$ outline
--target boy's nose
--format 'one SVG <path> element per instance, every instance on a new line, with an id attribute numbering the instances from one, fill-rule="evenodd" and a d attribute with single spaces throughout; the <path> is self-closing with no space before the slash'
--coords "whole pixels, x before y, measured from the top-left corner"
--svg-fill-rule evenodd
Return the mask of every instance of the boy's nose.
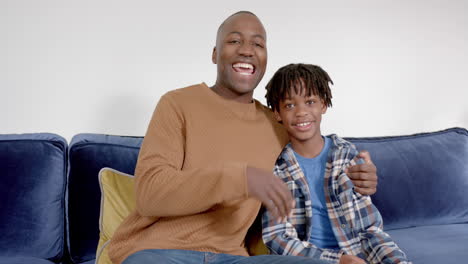
<path id="1" fill-rule="evenodd" d="M 299 117 L 307 116 L 308 114 L 308 112 L 307 111 L 299 110 L 296 112 L 296 116 Z"/>
<path id="2" fill-rule="evenodd" d="M 297 105 L 296 110 L 296 116 L 300 117 L 302 116 L 306 116 L 308 115 L 308 111 L 306 111 L 305 106 L 301 105 Z"/>

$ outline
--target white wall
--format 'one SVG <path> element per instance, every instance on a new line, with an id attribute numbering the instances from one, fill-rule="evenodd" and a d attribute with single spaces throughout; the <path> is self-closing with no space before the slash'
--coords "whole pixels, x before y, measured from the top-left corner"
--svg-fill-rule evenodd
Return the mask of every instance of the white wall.
<path id="1" fill-rule="evenodd" d="M 468 1 L 309 1 L 279 1 L 286 4 L 276 4 L 271 1 L 202 1 L 88 0 L 84 1 L 20 0 L 0 1 L 0 133 L 50 132 L 59 134 L 70 140 L 73 135 L 84 132 L 143 136 L 158 98 L 169 90 L 204 81 L 210 86 L 215 82 L 216 67 L 210 62 L 217 26 L 231 13 L 241 10 L 250 10 L 256 13 L 264 23 L 268 34 L 269 63 L 266 75 L 255 92 L 255 97 L 264 103 L 264 86 L 277 68 L 292 62 L 301 62 L 318 64 L 328 71 L 335 83 L 333 87 L 333 107 L 327 112 L 323 126 L 323 133 L 337 133 L 343 136 L 372 136 L 393 135 L 432 131 L 455 126 L 468 127 L 468 107 L 466 101 L 468 93 Z"/>

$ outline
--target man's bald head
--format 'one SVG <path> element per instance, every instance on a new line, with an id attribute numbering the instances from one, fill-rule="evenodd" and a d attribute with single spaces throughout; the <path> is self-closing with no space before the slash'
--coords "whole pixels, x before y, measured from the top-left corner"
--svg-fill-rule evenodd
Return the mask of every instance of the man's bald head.
<path id="1" fill-rule="evenodd" d="M 240 15 L 250 15 L 254 17 L 261 23 L 260 19 L 252 12 L 242 10 L 244 11 L 239 11 L 233 14 L 228 17 L 222 22 L 218 28 L 216 38 L 216 44 L 217 44 L 220 37 L 225 24 L 234 17 Z M 266 37 L 266 32 L 265 34 L 265 39 Z"/>

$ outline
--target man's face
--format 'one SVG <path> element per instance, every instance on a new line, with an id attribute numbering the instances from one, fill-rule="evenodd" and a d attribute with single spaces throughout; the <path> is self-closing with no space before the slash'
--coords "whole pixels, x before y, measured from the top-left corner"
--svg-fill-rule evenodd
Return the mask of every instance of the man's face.
<path id="1" fill-rule="evenodd" d="M 279 111 L 275 110 L 275 116 L 277 120 L 282 122 L 283 125 L 286 129 L 289 135 L 291 142 L 303 144 L 310 140 L 314 141 L 321 138 L 321 134 L 320 127 L 322 114 L 326 112 L 327 108 L 323 102 L 319 97 L 315 95 L 307 96 L 305 93 L 305 89 L 301 89 L 299 94 L 295 92 L 293 88 L 291 88 L 291 97 L 281 101 L 279 107 Z"/>
<path id="2" fill-rule="evenodd" d="M 214 48 L 212 57 L 213 63 L 217 64 L 217 77 L 216 86 L 226 95 L 233 98 L 244 97 L 252 99 L 253 91 L 261 80 L 265 72 L 267 61 L 266 32 L 263 26 L 257 17 L 249 14 L 237 14 L 227 19 L 221 28 L 218 33 L 216 47 Z"/>

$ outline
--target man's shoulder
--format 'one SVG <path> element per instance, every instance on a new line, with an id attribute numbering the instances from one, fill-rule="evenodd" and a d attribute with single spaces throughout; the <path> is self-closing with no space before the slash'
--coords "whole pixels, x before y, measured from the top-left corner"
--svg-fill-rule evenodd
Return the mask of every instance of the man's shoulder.
<path id="1" fill-rule="evenodd" d="M 263 104 L 257 100 L 255 100 L 255 102 L 257 106 L 258 111 L 261 112 L 265 119 L 269 122 L 280 140 L 282 146 L 285 146 L 289 141 L 289 137 L 286 130 L 283 126 L 283 125 L 278 122 L 274 116 L 274 114 L 271 109 Z"/>
<path id="2" fill-rule="evenodd" d="M 280 126 L 281 126 L 276 120 L 274 116 L 273 112 L 270 108 L 263 104 L 259 101 L 255 99 L 254 100 L 254 101 L 258 110 L 259 111 L 263 112 L 266 117 L 271 120 L 273 124 Z"/>
<path id="3" fill-rule="evenodd" d="M 257 106 L 260 110 L 270 114 L 272 114 L 272 113 L 271 109 L 256 99 L 254 99 L 254 103 L 255 102 Z"/>
<path id="4" fill-rule="evenodd" d="M 184 108 L 190 105 L 195 105 L 200 101 L 199 98 L 203 97 L 203 94 L 205 94 L 207 89 L 210 89 L 203 83 L 198 84 L 172 90 L 169 91 L 162 95 L 159 101 L 159 104 L 163 102 L 177 108 Z"/>
<path id="5" fill-rule="evenodd" d="M 188 97 L 196 95 L 200 95 L 200 93 L 203 93 L 208 88 L 206 84 L 204 83 L 199 83 L 201 84 L 196 84 L 185 87 L 179 88 L 169 91 L 164 95 L 165 97 L 178 98 Z"/>

